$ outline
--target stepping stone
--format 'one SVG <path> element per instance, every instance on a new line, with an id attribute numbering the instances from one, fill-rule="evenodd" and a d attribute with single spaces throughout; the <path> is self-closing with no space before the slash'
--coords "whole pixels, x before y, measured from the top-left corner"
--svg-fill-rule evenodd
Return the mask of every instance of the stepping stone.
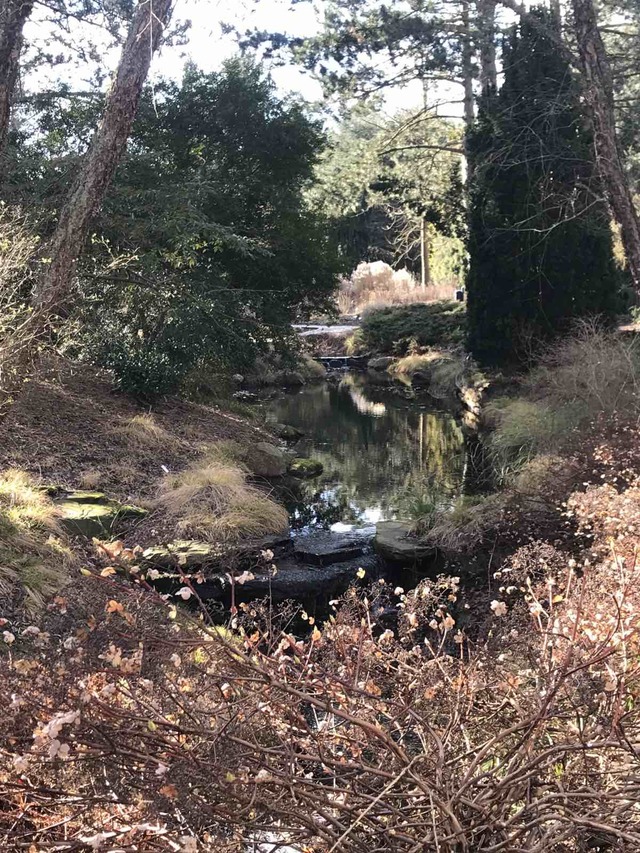
<path id="1" fill-rule="evenodd" d="M 325 566 L 354 558 L 364 554 L 372 539 L 371 535 L 352 533 L 335 533 L 331 531 L 318 531 L 305 535 L 300 535 L 294 539 L 294 553 L 298 561 L 320 566 Z"/>
<path id="2" fill-rule="evenodd" d="M 410 522 L 396 521 L 385 521 L 377 524 L 376 533 L 373 544 L 375 552 L 389 562 L 407 565 L 419 565 L 433 560 L 437 555 L 437 549 L 424 543 L 420 539 L 410 536 L 411 526 Z"/>
<path id="3" fill-rule="evenodd" d="M 290 464 L 288 470 L 289 475 L 294 477 L 303 479 L 312 478 L 318 476 L 323 472 L 324 468 L 323 464 L 317 460 L 309 458 L 294 458 Z"/>
<path id="4" fill-rule="evenodd" d="M 103 538 L 111 534 L 113 528 L 123 521 L 144 517 L 148 511 L 139 507 L 122 504 L 117 501 L 109 499 L 102 493 L 79 491 L 66 493 L 54 502 L 60 513 L 60 522 L 64 529 L 72 535 L 80 535 L 92 538 Z"/>

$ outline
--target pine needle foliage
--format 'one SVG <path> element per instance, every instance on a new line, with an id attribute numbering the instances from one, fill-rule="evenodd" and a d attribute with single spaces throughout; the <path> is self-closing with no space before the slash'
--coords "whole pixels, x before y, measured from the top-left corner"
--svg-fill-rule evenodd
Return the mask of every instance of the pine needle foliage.
<path id="1" fill-rule="evenodd" d="M 468 319 L 470 348 L 483 362 L 504 362 L 515 355 L 524 356 L 533 342 L 552 337 L 565 330 L 574 318 L 589 315 L 607 316 L 616 310 L 619 279 L 613 258 L 610 222 L 594 160 L 592 137 L 582 112 L 579 86 L 567 62 L 554 45 L 552 34 L 557 24 L 551 12 L 534 10 L 545 26 L 541 28 L 525 20 L 511 32 L 504 50 L 504 82 L 500 91 L 483 96 L 477 123 L 468 140 L 472 177 L 469 229 Z"/>

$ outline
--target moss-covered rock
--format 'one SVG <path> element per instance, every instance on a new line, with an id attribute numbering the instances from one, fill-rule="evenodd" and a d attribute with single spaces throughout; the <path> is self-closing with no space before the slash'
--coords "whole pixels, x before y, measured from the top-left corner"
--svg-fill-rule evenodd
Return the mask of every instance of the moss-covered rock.
<path id="1" fill-rule="evenodd" d="M 279 423 L 273 423 L 268 425 L 278 437 L 286 441 L 296 441 L 304 435 L 303 431 L 292 425 Z"/>
<path id="2" fill-rule="evenodd" d="M 292 476 L 298 478 L 312 478 L 320 475 L 324 471 L 323 464 L 318 460 L 307 458 L 296 458 L 291 461 L 287 472 Z"/>

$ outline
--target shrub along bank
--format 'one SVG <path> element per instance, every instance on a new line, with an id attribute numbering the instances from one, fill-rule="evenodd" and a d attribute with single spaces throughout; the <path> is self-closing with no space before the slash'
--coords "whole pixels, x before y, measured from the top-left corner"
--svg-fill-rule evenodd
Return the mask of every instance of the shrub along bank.
<path id="1" fill-rule="evenodd" d="M 459 346 L 464 343 L 466 332 L 466 317 L 464 304 L 455 302 L 441 301 L 427 304 L 420 303 L 382 308 L 368 311 L 364 315 L 357 341 L 358 346 L 364 351 L 374 351 L 387 354 L 404 355 L 417 347 L 442 347 Z"/>

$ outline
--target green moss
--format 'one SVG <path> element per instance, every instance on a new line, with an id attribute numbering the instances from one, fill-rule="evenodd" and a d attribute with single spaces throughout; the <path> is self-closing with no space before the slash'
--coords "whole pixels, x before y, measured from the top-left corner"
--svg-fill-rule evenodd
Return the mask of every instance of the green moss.
<path id="1" fill-rule="evenodd" d="M 288 469 L 288 473 L 292 476 L 299 478 L 312 478 L 320 475 L 323 471 L 323 464 L 317 460 L 308 458 L 296 458 L 291 463 Z"/>

